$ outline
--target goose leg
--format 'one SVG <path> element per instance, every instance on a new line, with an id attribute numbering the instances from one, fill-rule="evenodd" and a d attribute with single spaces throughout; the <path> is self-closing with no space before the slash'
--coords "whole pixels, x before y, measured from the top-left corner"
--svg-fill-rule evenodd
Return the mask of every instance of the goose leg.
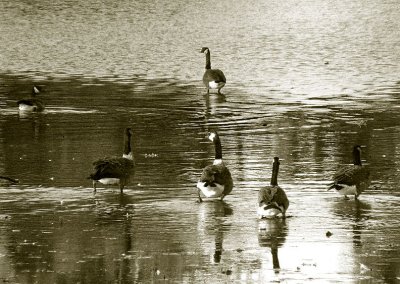
<path id="1" fill-rule="evenodd" d="M 94 180 L 93 181 L 93 192 L 95 195 L 97 188 L 96 190 L 96 186 L 97 182 Z"/>
<path id="2" fill-rule="evenodd" d="M 225 196 L 223 193 L 220 199 L 222 202 Z"/>
<path id="3" fill-rule="evenodd" d="M 209 88 L 207 88 L 207 96 L 209 93 Z"/>
<path id="4" fill-rule="evenodd" d="M 203 201 L 200 195 L 200 189 L 198 189 L 198 198 L 199 198 L 198 202 L 201 203 Z"/>
<path id="5" fill-rule="evenodd" d="M 123 194 L 124 182 L 120 181 L 120 185 L 119 183 L 120 187 L 120 193 Z"/>

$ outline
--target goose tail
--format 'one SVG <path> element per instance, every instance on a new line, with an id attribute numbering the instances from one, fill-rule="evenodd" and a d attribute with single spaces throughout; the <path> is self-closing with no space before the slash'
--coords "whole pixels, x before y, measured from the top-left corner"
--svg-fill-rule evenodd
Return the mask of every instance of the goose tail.
<path id="1" fill-rule="evenodd" d="M 337 185 L 334 181 L 333 183 L 328 184 L 328 188 L 327 191 L 331 190 L 332 189 L 336 188 L 336 184 Z"/>

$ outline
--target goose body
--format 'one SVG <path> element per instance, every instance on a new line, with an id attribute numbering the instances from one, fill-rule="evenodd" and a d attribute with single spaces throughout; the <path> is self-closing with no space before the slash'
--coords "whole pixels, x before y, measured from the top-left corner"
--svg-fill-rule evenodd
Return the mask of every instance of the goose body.
<path id="1" fill-rule="evenodd" d="M 197 184 L 199 201 L 202 202 L 201 193 L 208 198 L 220 198 L 221 200 L 232 191 L 233 187 L 233 181 L 229 170 L 224 163 L 222 159 L 222 149 L 221 142 L 219 136 L 216 132 L 211 132 L 208 138 L 214 143 L 215 149 L 215 159 L 212 165 L 206 166 L 203 170 L 202 174 Z"/>
<path id="2" fill-rule="evenodd" d="M 20 111 L 31 112 L 35 112 L 33 111 L 39 112 L 43 111 L 45 107 L 43 102 L 35 97 L 40 93 L 41 89 L 37 86 L 33 86 L 31 96 L 30 98 L 19 100 L 17 103 Z"/>
<path id="3" fill-rule="evenodd" d="M 363 190 L 364 191 L 368 186 L 369 184 L 369 171 L 366 167 L 362 165 L 361 160 L 361 146 L 356 144 L 353 148 L 353 165 L 347 165 L 343 167 L 336 172 L 333 177 L 333 182 L 329 186 L 328 190 L 335 189 L 339 194 L 344 195 L 347 199 L 347 195 L 354 195 L 356 200 Z"/>
<path id="4" fill-rule="evenodd" d="M 278 185 L 277 178 L 279 170 L 279 158 L 275 157 L 274 159 L 272 172 L 271 185 L 263 188 L 259 190 L 258 197 L 258 203 L 257 214 L 260 219 L 265 218 L 269 218 L 279 216 L 277 215 L 282 215 L 283 218 L 285 218 L 287 210 L 289 206 L 289 201 L 284 190 Z"/>
<path id="5" fill-rule="evenodd" d="M 218 90 L 218 94 L 221 94 L 220 90 L 224 87 L 226 83 L 226 79 L 224 74 L 221 70 L 217 69 L 211 69 L 211 57 L 209 48 L 205 47 L 204 46 L 200 52 L 205 53 L 206 57 L 206 61 L 205 72 L 203 76 L 203 82 L 206 87 L 207 91 L 207 95 L 208 94 L 210 89 L 216 89 Z"/>
<path id="6" fill-rule="evenodd" d="M 131 140 L 132 132 L 130 128 L 125 129 L 124 146 L 124 153 L 122 157 L 116 157 L 100 159 L 93 163 L 94 168 L 94 172 L 88 177 L 93 180 L 93 191 L 96 192 L 96 186 L 98 182 L 107 185 L 119 185 L 121 193 L 122 193 L 125 186 L 129 181 L 130 177 L 133 173 L 134 169 L 134 161 L 131 148 Z"/>

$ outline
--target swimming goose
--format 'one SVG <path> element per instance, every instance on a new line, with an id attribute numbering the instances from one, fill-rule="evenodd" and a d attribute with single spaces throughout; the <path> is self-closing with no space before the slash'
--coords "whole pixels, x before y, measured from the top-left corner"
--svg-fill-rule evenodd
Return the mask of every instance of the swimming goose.
<path id="1" fill-rule="evenodd" d="M 103 184 L 114 185 L 118 184 L 120 188 L 121 193 L 123 193 L 123 189 L 125 185 L 129 182 L 129 179 L 134 170 L 134 161 L 131 146 L 131 141 L 132 131 L 130 128 L 126 128 L 125 132 L 124 143 L 124 151 L 122 157 L 105 158 L 98 160 L 93 163 L 95 172 L 88 178 L 93 180 L 93 190 L 96 194 L 96 187 L 98 181 Z"/>
<path id="2" fill-rule="evenodd" d="M 199 202 L 203 202 L 200 193 L 201 193 L 208 198 L 220 198 L 221 200 L 232 191 L 233 186 L 233 182 L 230 171 L 225 165 L 222 159 L 222 149 L 221 142 L 219 136 L 217 132 L 210 132 L 208 139 L 214 143 L 215 149 L 215 159 L 212 165 L 206 166 L 203 170 L 201 177 L 197 184 L 198 192 Z"/>
<path id="3" fill-rule="evenodd" d="M 32 89 L 31 98 L 23 99 L 18 101 L 17 103 L 20 111 L 35 111 L 39 112 L 43 111 L 45 107 L 43 102 L 39 99 L 36 98 L 36 94 L 37 96 L 41 91 L 41 87 L 37 86 L 34 85 Z"/>
<path id="4" fill-rule="evenodd" d="M 361 146 L 356 144 L 353 148 L 353 165 L 347 165 L 343 167 L 336 172 L 333 177 L 333 183 L 329 184 L 328 190 L 334 188 L 338 193 L 344 195 L 346 199 L 348 195 L 354 195 L 356 200 L 362 191 L 369 187 L 369 170 L 364 166 L 362 166 L 361 159 Z"/>
<path id="5" fill-rule="evenodd" d="M 207 94 L 209 94 L 209 89 L 218 89 L 218 94 L 221 94 L 220 90 L 223 88 L 226 83 L 226 79 L 224 74 L 221 70 L 217 69 L 211 69 L 211 65 L 210 52 L 209 48 L 205 47 L 203 47 L 201 51 L 201 53 L 205 53 L 206 55 L 206 61 L 205 72 L 203 76 L 203 82 L 207 89 Z"/>
<path id="6" fill-rule="evenodd" d="M 273 167 L 272 171 L 272 175 L 270 185 L 263 188 L 259 191 L 258 198 L 258 206 L 257 213 L 260 219 L 278 216 L 280 214 L 282 214 L 282 217 L 285 218 L 285 214 L 289 206 L 289 201 L 284 190 L 280 187 L 278 185 L 277 179 L 278 175 L 280 162 L 278 157 L 274 157 Z"/>

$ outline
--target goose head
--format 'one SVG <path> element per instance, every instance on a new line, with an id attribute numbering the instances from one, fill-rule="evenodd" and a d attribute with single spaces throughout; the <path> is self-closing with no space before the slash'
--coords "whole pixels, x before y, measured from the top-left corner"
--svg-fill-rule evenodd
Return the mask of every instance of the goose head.
<path id="1" fill-rule="evenodd" d="M 39 86 L 35 85 L 32 87 L 32 95 L 36 95 L 40 93 L 42 90 L 43 89 Z"/>
<path id="2" fill-rule="evenodd" d="M 354 165 L 361 165 L 361 158 L 362 146 L 360 145 L 355 145 L 353 148 L 353 159 Z"/>
<path id="3" fill-rule="evenodd" d="M 208 139 L 212 142 L 214 142 L 218 140 L 219 138 L 219 136 L 217 132 L 213 131 L 211 132 L 209 132 L 208 135 Z"/>
<path id="4" fill-rule="evenodd" d="M 133 134 L 132 130 L 130 129 L 132 128 L 126 128 L 125 134 L 127 137 L 131 137 Z"/>
<path id="5" fill-rule="evenodd" d="M 205 53 L 205 54 L 209 53 L 209 48 L 208 47 L 204 47 L 201 49 L 201 53 Z"/>

